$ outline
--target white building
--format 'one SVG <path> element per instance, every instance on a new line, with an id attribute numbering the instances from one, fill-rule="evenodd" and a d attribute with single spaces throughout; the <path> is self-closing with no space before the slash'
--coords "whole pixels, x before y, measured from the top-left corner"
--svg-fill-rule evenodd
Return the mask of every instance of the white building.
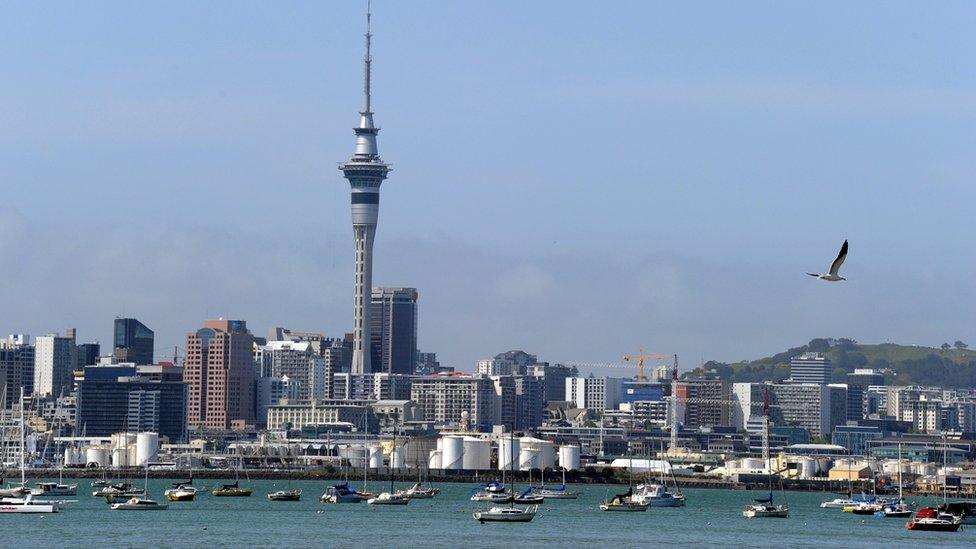
<path id="1" fill-rule="evenodd" d="M 318 354 L 311 341 L 284 341 L 270 341 L 264 346 L 258 348 L 255 359 L 256 365 L 263 377 L 279 378 L 286 377 L 298 385 L 298 399 L 303 400 L 321 399 L 328 397 L 329 383 L 325 360 Z"/>
<path id="2" fill-rule="evenodd" d="M 590 376 L 592 377 L 574 377 L 566 378 L 566 400 L 574 402 L 576 407 L 598 410 L 616 409 L 622 400 L 623 388 L 623 379 L 618 378 Z"/>
<path id="3" fill-rule="evenodd" d="M 831 383 L 833 372 L 831 361 L 823 353 L 805 353 L 799 356 L 791 358 L 791 381 L 794 383 L 803 383 L 826 384 Z"/>
<path id="4" fill-rule="evenodd" d="M 71 391 L 73 384 L 73 371 L 77 358 L 77 350 L 73 337 L 64 337 L 56 335 L 38 336 L 35 340 L 34 371 L 34 394 L 58 396 Z"/>

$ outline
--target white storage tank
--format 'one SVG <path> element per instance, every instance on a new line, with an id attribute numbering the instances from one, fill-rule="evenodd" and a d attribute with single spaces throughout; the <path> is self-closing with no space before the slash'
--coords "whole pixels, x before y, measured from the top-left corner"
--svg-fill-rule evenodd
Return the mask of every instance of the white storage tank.
<path id="1" fill-rule="evenodd" d="M 541 461 L 541 455 L 539 449 L 529 448 L 522 448 L 519 457 L 519 470 L 524 471 L 535 469 L 540 469 Z"/>
<path id="2" fill-rule="evenodd" d="M 378 469 L 383 466 L 383 456 L 384 456 L 382 447 L 378 445 L 369 445 L 368 448 L 369 463 L 368 467 L 371 469 Z"/>
<path id="3" fill-rule="evenodd" d="M 428 469 L 443 469 L 442 464 L 442 452 L 440 449 L 430 450 L 428 461 Z"/>
<path id="4" fill-rule="evenodd" d="M 499 470 L 510 470 L 512 466 L 512 462 L 518 463 L 520 452 L 520 440 L 507 437 L 499 438 L 498 467 Z"/>
<path id="5" fill-rule="evenodd" d="M 522 449 L 530 449 L 535 450 L 538 454 L 538 464 L 535 468 L 555 467 L 555 448 L 552 442 L 545 440 L 532 437 L 522 437 L 520 441 Z"/>
<path id="6" fill-rule="evenodd" d="M 125 433 L 116 433 L 111 436 L 112 449 L 116 449 L 126 447 L 132 443 L 136 442 L 136 433 L 123 432 Z"/>
<path id="7" fill-rule="evenodd" d="M 339 448 L 338 452 L 340 457 L 348 460 L 351 468 L 358 469 L 364 467 L 365 459 L 363 446 L 345 446 Z"/>
<path id="8" fill-rule="evenodd" d="M 87 448 L 86 452 L 85 460 L 87 465 L 95 463 L 99 467 L 107 467 L 111 465 L 110 454 L 108 448 L 101 446 L 95 446 Z"/>
<path id="9" fill-rule="evenodd" d="M 80 463 L 77 457 L 77 449 L 72 446 L 67 446 L 64 448 L 63 465 L 66 467 L 76 465 Z"/>
<path id="10" fill-rule="evenodd" d="M 405 467 L 405 451 L 403 447 L 395 447 L 391 450 L 390 465 L 392 468 L 397 470 L 401 469 Z"/>
<path id="11" fill-rule="evenodd" d="M 564 445 L 559 447 L 559 466 L 565 470 L 576 470 L 580 468 L 580 447 L 573 445 Z"/>
<path id="12" fill-rule="evenodd" d="M 490 442 L 479 438 L 467 436 L 463 438 L 462 470 L 485 470 L 490 468 Z"/>
<path id="13" fill-rule="evenodd" d="M 815 459 L 805 457 L 800 459 L 798 466 L 799 477 L 803 479 L 810 479 L 817 476 L 817 463 Z"/>
<path id="14" fill-rule="evenodd" d="M 744 458 L 741 462 L 741 468 L 745 470 L 762 470 L 766 467 L 764 461 L 760 458 Z"/>
<path id="15" fill-rule="evenodd" d="M 159 437 L 158 433 L 150 432 L 142 432 L 137 434 L 136 443 L 136 453 L 135 466 L 143 466 L 148 462 L 155 461 L 159 448 Z"/>
<path id="16" fill-rule="evenodd" d="M 131 466 L 131 461 L 129 460 L 128 449 L 123 447 L 121 448 L 114 448 L 111 452 L 111 460 L 112 466 L 118 468 Z"/>
<path id="17" fill-rule="evenodd" d="M 464 449 L 463 438 L 459 436 L 445 436 L 442 442 L 442 469 L 447 470 L 457 470 L 462 468 L 463 464 L 463 451 Z"/>

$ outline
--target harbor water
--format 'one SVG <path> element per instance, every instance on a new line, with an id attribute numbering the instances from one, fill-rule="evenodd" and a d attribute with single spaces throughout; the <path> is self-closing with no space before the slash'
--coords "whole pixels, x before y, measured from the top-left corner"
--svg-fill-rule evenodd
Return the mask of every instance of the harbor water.
<path id="1" fill-rule="evenodd" d="M 38 547 L 244 547 L 345 547 L 371 545 L 430 547 L 633 547 L 661 544 L 685 546 L 776 547 L 976 547 L 976 526 L 965 526 L 957 533 L 912 532 L 905 529 L 906 520 L 866 517 L 818 507 L 822 500 L 838 497 L 832 493 L 801 492 L 773 493 L 778 503 L 784 500 L 791 506 L 789 519 L 746 519 L 741 516 L 742 507 L 764 492 L 696 489 L 685 490 L 689 502 L 685 508 L 653 508 L 641 513 L 608 513 L 598 510 L 600 500 L 627 489 L 621 486 L 577 486 L 570 488 L 582 492 L 578 500 L 546 500 L 534 521 L 526 524 L 478 524 L 470 513 L 490 504 L 468 501 L 473 484 L 436 484 L 442 493 L 430 500 L 414 500 L 406 506 L 372 508 L 366 504 L 328 505 L 317 500 L 329 484 L 323 481 L 240 481 L 255 491 L 250 498 L 218 498 L 204 492 L 192 502 L 171 502 L 165 511 L 112 511 L 102 498 L 92 497 L 89 481 L 80 478 L 78 496 L 63 499 L 77 500 L 60 513 L 48 515 L 5 515 L 0 518 L 6 541 Z M 305 491 L 300 502 L 271 502 L 266 493 L 285 488 L 301 488 Z M 150 479 L 151 497 L 160 501 L 173 480 Z M 375 492 L 388 489 L 388 483 L 371 482 L 367 488 Z M 195 486 L 215 487 L 219 481 L 195 480 Z M 924 504 L 939 501 L 925 498 L 909 498 Z"/>

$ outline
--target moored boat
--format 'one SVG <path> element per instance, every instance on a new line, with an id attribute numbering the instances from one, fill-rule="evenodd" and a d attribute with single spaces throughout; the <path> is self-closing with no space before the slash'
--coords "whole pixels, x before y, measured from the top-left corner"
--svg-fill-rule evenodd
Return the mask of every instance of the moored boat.
<path id="1" fill-rule="evenodd" d="M 398 491 L 397 494 L 410 499 L 429 499 L 440 493 L 438 489 L 431 487 L 424 488 L 421 483 L 419 482 L 408 489 Z"/>
<path id="2" fill-rule="evenodd" d="M 343 483 L 328 487 L 325 493 L 320 497 L 320 501 L 324 503 L 331 503 L 335 504 L 342 503 L 361 503 L 366 501 L 369 497 L 356 491 L 348 482 Z"/>
<path id="3" fill-rule="evenodd" d="M 959 530 L 962 523 L 961 518 L 945 513 L 941 513 L 935 508 L 929 507 L 918 510 L 915 514 L 906 524 L 907 530 L 932 531 L 949 531 L 953 532 Z"/>
<path id="4" fill-rule="evenodd" d="M 646 503 L 635 501 L 633 498 L 633 490 L 629 489 L 626 493 L 616 495 L 611 499 L 602 501 L 599 507 L 602 511 L 613 512 L 642 512 L 647 510 L 648 506 Z"/>
<path id="5" fill-rule="evenodd" d="M 72 496 L 77 495 L 78 484 L 64 484 L 52 482 L 37 482 L 31 492 L 34 495 L 57 496 Z"/>
<path id="6" fill-rule="evenodd" d="M 367 500 L 368 505 L 408 505 L 411 499 L 397 493 L 383 492 L 377 496 Z"/>
<path id="7" fill-rule="evenodd" d="M 673 494 L 666 489 L 666 486 L 659 484 L 642 484 L 637 486 L 632 500 L 642 503 L 646 503 L 651 507 L 681 507 L 685 505 L 685 498 L 683 494 Z"/>
<path id="8" fill-rule="evenodd" d="M 218 488 L 216 488 L 211 491 L 211 495 L 217 497 L 248 497 L 252 495 L 253 490 L 249 488 L 243 488 L 239 486 L 239 481 L 235 481 L 234 483 L 227 484 L 223 484 Z"/>
<path id="9" fill-rule="evenodd" d="M 169 506 L 164 503 L 160 503 L 148 498 L 134 497 L 124 502 L 112 504 L 111 508 L 114 510 L 166 510 Z"/>
<path id="10" fill-rule="evenodd" d="M 22 498 L 10 498 L 0 499 L 0 514 L 50 513 L 54 513 L 59 512 L 60 506 L 55 502 L 37 502 L 32 500 L 32 494 L 28 493 Z"/>
<path id="11" fill-rule="evenodd" d="M 299 501 L 302 494 L 302 489 L 291 489 L 287 490 L 281 490 L 267 494 L 268 499 L 272 501 Z"/>
<path id="12" fill-rule="evenodd" d="M 473 512 L 473 518 L 481 523 L 490 522 L 531 522 L 538 512 L 538 505 L 524 508 L 512 507 L 493 507 L 487 510 L 481 510 Z"/>

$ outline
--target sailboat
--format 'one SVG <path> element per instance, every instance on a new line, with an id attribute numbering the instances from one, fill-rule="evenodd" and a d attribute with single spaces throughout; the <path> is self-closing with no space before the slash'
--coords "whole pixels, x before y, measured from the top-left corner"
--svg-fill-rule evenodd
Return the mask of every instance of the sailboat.
<path id="1" fill-rule="evenodd" d="M 440 493 L 439 489 L 433 487 L 430 482 L 428 475 L 427 487 L 424 487 L 422 476 L 418 468 L 418 480 L 410 489 L 398 491 L 399 494 L 411 499 L 429 499 Z"/>
<path id="2" fill-rule="evenodd" d="M 885 504 L 882 507 L 876 514 L 883 517 L 890 518 L 902 518 L 909 517 L 913 514 L 913 510 L 909 505 L 905 503 L 903 495 L 902 472 L 901 453 L 902 445 L 899 441 L 898 450 L 898 473 L 899 495 L 898 501 Z"/>
<path id="3" fill-rule="evenodd" d="M 56 496 L 73 496 L 77 495 L 78 483 L 68 484 L 63 484 L 63 468 L 59 468 L 59 482 L 35 482 L 35 488 L 30 491 L 33 495 Z"/>
<path id="4" fill-rule="evenodd" d="M 685 497 L 678 488 L 676 480 L 673 475 L 673 468 L 671 474 L 674 483 L 676 492 L 672 493 L 667 490 L 667 479 L 664 469 L 665 460 L 662 439 L 660 452 L 661 462 L 660 478 L 658 483 L 649 483 L 639 484 L 636 488 L 636 492 L 633 497 L 634 500 L 642 503 L 646 503 L 651 507 L 683 507 L 685 504 Z M 668 467 L 670 468 L 670 462 L 667 462 Z"/>
<path id="5" fill-rule="evenodd" d="M 745 518 L 788 518 L 789 512 L 788 504 L 782 504 L 778 505 L 773 503 L 772 481 L 772 477 L 774 473 L 771 469 L 768 454 L 764 456 L 766 463 L 766 470 L 768 474 L 769 490 L 768 497 L 755 499 L 754 503 L 746 505 L 743 509 L 742 513 Z M 768 440 L 768 414 L 769 408 L 768 395 L 768 391 L 764 391 L 763 428 L 764 440 Z"/>
<path id="6" fill-rule="evenodd" d="M 248 497 L 252 495 L 253 490 L 245 487 L 241 487 L 239 483 L 239 477 L 240 469 L 243 468 L 243 457 L 239 455 L 239 466 L 235 471 L 235 482 L 222 484 L 219 488 L 215 488 L 211 490 L 211 495 L 217 497 Z M 236 447 L 238 454 L 240 449 Z"/>
<path id="7" fill-rule="evenodd" d="M 566 471 L 563 467 L 562 474 L 562 484 L 555 486 L 545 486 L 544 471 L 543 474 L 542 484 L 533 488 L 533 493 L 546 499 L 577 499 L 579 494 L 578 492 L 567 490 L 565 476 Z"/>
<path id="8" fill-rule="evenodd" d="M 599 507 L 602 511 L 613 512 L 645 512 L 649 504 L 635 500 L 633 486 L 633 459 L 631 455 L 630 461 L 628 491 L 622 494 L 617 494 L 611 499 L 602 501 Z"/>
<path id="9" fill-rule="evenodd" d="M 538 512 L 538 505 L 531 505 L 521 508 L 515 506 L 515 499 L 512 497 L 510 506 L 506 507 L 500 506 L 494 506 L 486 510 L 478 510 L 473 513 L 473 518 L 483 525 L 486 522 L 531 522 Z M 514 495 L 515 484 L 514 480 L 515 476 L 514 469 L 515 460 L 514 451 L 514 436 L 515 422 L 513 421 L 511 427 L 510 442 L 509 446 L 510 454 L 510 465 L 512 480 L 513 493 Z"/>
<path id="10" fill-rule="evenodd" d="M 400 492 L 394 490 L 394 460 L 396 453 L 396 436 L 397 426 L 394 424 L 393 433 L 393 438 L 389 461 L 390 488 L 388 492 L 383 492 L 377 496 L 370 499 L 366 502 L 370 505 L 408 505 L 411 499 Z"/>
<path id="11" fill-rule="evenodd" d="M 21 489 L 20 494 L 24 496 L 0 499 L 0 513 L 7 514 L 40 513 L 57 513 L 60 506 L 57 502 L 33 502 L 33 495 L 26 488 L 25 455 L 26 451 L 24 411 L 23 402 L 23 387 L 20 391 L 20 449 Z"/>
<path id="12" fill-rule="evenodd" d="M 158 502 L 148 497 L 148 473 L 149 469 L 147 464 L 145 468 L 145 478 L 143 492 L 145 496 L 135 496 L 124 502 L 118 503 L 113 503 L 110 507 L 114 510 L 167 510 L 168 504 Z"/>

